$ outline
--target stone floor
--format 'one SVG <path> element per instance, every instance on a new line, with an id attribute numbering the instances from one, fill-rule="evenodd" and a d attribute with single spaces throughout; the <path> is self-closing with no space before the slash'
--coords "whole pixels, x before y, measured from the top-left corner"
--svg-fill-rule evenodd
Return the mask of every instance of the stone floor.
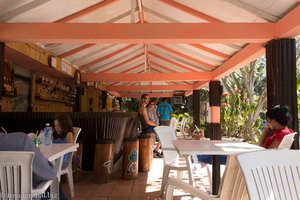
<path id="1" fill-rule="evenodd" d="M 92 172 L 81 172 L 81 176 L 75 182 L 75 199 L 82 200 L 148 200 L 159 200 L 163 198 L 160 195 L 160 189 L 162 177 L 163 163 L 163 158 L 155 158 L 153 160 L 151 168 L 149 172 L 139 172 L 138 178 L 134 180 L 124 180 L 120 177 L 115 177 L 108 183 L 102 184 L 98 184 L 93 180 L 93 176 Z M 197 168 L 197 172 L 195 176 L 196 183 L 196 187 L 199 187 L 199 189 L 209 192 L 209 187 L 208 178 L 206 174 L 206 170 Z M 185 200 L 192 199 L 189 195 L 179 190 L 174 190 L 174 199 L 179 200 Z M 68 198 L 71 200 L 68 186 L 65 182 L 62 186 L 65 193 Z M 188 182 L 187 173 L 183 173 L 183 180 Z M 172 172 L 170 176 L 176 176 L 176 172 Z"/>

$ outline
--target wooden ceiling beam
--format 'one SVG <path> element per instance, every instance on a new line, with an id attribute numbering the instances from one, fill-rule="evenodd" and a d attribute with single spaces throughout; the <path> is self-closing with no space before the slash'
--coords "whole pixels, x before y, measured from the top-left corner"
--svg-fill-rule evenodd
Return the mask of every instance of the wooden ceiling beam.
<path id="1" fill-rule="evenodd" d="M 226 54 L 221 52 L 205 46 L 200 44 L 188 44 L 196 48 L 204 51 L 213 55 L 220 57 L 224 59 L 228 59 L 230 56 Z"/>
<path id="2" fill-rule="evenodd" d="M 300 3 L 296 8 L 291 11 L 284 17 L 275 24 L 277 25 L 275 28 L 275 36 L 280 37 L 294 37 L 300 34 Z"/>
<path id="3" fill-rule="evenodd" d="M 110 71 L 114 69 L 116 69 L 123 66 L 128 63 L 134 60 L 143 56 L 145 54 L 143 53 L 139 53 L 139 54 L 132 57 L 127 56 L 128 59 L 127 59 L 124 61 L 110 67 L 102 70 L 97 71 L 103 73 L 108 73 Z"/>
<path id="4" fill-rule="evenodd" d="M 70 15 L 60 19 L 54 22 L 56 22 L 63 23 L 68 22 L 74 19 L 79 18 L 90 13 L 95 11 L 117 1 L 118 0 L 106 0 L 102 1 L 89 7 L 79 11 Z"/>
<path id="5" fill-rule="evenodd" d="M 178 90 L 185 90 L 183 91 L 189 90 L 193 90 L 193 85 L 183 84 L 185 85 L 178 85 L 173 84 L 169 85 L 140 85 L 122 86 L 107 86 L 106 89 L 110 91 L 116 91 L 120 92 L 125 91 L 136 91 L 153 90 L 171 90 L 169 91 Z"/>
<path id="6" fill-rule="evenodd" d="M 273 38 L 275 34 L 275 29 L 276 23 L 232 23 L 190 23 L 186 24 L 182 23 L 156 23 L 152 24 L 148 23 L 140 24 L 112 24 L 90 23 L 0 23 L 0 40 L 7 42 L 49 43 L 107 43 L 114 44 L 121 43 L 150 44 L 183 43 L 258 43 L 265 42 Z M 297 25 L 300 25 L 300 20 L 295 20 Z M 92 31 L 85 31 L 87 30 L 94 30 Z"/>
<path id="7" fill-rule="evenodd" d="M 143 82 L 164 81 L 207 81 L 212 79 L 212 72 L 180 72 L 176 73 L 159 73 L 161 74 L 153 73 L 134 74 L 130 73 L 96 73 L 98 74 L 90 73 L 83 73 L 82 76 L 82 81 L 85 82 L 91 82 L 89 81 L 96 82 L 101 82 L 105 81 L 110 82 Z"/>
<path id="8" fill-rule="evenodd" d="M 187 13 L 203 20 L 209 22 L 222 22 L 222 21 L 216 18 L 210 16 L 201 12 L 195 10 L 182 4 L 176 2 L 171 0 L 160 0 L 160 1 L 165 3 L 177 9 Z"/>
<path id="9" fill-rule="evenodd" d="M 169 52 L 170 53 L 178 56 L 188 60 L 195 63 L 199 65 L 199 68 L 201 68 L 205 70 L 211 70 L 215 69 L 215 66 L 202 61 L 191 56 L 189 56 L 185 54 L 173 49 L 163 45 L 159 44 L 155 44 L 155 46 L 159 47 L 159 48 Z"/>
<path id="10" fill-rule="evenodd" d="M 146 93 L 148 94 L 150 98 L 160 97 L 161 98 L 163 97 L 170 98 L 174 96 L 174 93 L 173 92 L 163 93 L 157 93 L 159 92 L 154 93 L 150 92 L 151 93 Z M 143 93 L 119 93 L 120 95 L 120 97 L 127 98 L 141 98 L 141 97 Z M 109 92 L 110 94 L 110 91 Z"/>
<path id="11" fill-rule="evenodd" d="M 79 67 L 80 70 L 83 70 L 88 68 L 100 62 L 110 58 L 117 55 L 118 54 L 131 48 L 137 45 L 135 44 L 131 44 L 129 45 L 128 45 L 116 51 L 114 51 L 114 52 L 104 56 L 92 61 L 92 62 L 87 63 Z"/>
<path id="12" fill-rule="evenodd" d="M 50 1 L 51 0 L 35 0 L 23 5 L 22 6 L 17 8 L 13 10 L 11 10 L 7 12 L 0 15 L 0 22 L 6 22 L 13 18 L 26 12 L 44 4 Z M 4 7 L 3 3 L 1 7 L 3 6 Z"/>
<path id="13" fill-rule="evenodd" d="M 254 14 L 259 17 L 264 19 L 270 22 L 275 22 L 279 20 L 280 19 L 276 16 L 271 14 L 270 13 L 263 10 L 257 8 L 247 3 L 243 2 L 239 0 L 223 0 L 233 5 L 245 10 Z"/>
<path id="14" fill-rule="evenodd" d="M 79 52 L 90 47 L 95 46 L 95 44 L 86 44 L 84 45 L 83 45 L 79 47 L 63 53 L 59 55 L 58 56 L 58 57 L 63 58 L 70 56 Z"/>

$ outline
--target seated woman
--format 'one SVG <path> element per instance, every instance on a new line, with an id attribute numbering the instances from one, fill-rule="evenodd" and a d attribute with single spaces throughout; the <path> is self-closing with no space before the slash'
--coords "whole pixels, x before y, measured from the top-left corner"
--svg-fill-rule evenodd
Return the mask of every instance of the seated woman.
<path id="1" fill-rule="evenodd" d="M 267 125 L 264 129 L 262 134 L 259 140 L 258 145 L 268 149 L 271 148 L 277 148 L 285 135 L 292 133 L 294 133 L 292 129 L 288 128 L 288 124 L 289 124 L 291 120 L 291 116 L 289 112 L 288 113 L 288 108 L 284 106 L 277 105 L 266 113 Z"/>
<path id="2" fill-rule="evenodd" d="M 147 94 L 143 94 L 141 97 L 141 99 L 139 111 L 139 116 L 141 123 L 142 129 L 142 133 L 149 133 L 154 134 L 154 127 L 158 126 L 158 124 L 150 120 L 150 119 L 147 112 L 147 106 L 150 100 L 149 95 Z M 162 156 L 161 153 L 155 150 L 154 155 L 158 156 L 156 157 L 160 157 Z"/>
<path id="3" fill-rule="evenodd" d="M 258 145 L 268 149 L 273 148 L 277 148 L 285 135 L 292 133 L 294 133 L 292 129 L 288 128 L 288 124 L 289 124 L 291 120 L 291 116 L 286 106 L 282 106 L 278 105 L 273 108 L 272 109 L 267 111 L 266 114 L 267 124 L 263 131 L 263 132 L 258 142 Z M 212 156 L 208 155 L 197 155 L 198 161 L 199 161 L 211 164 L 212 162 Z M 226 164 L 227 157 L 225 156 L 220 156 L 220 163 L 222 164 Z"/>
<path id="4" fill-rule="evenodd" d="M 54 120 L 53 135 L 53 143 L 73 143 L 74 141 L 73 130 L 73 126 L 72 121 L 69 115 L 65 114 L 62 114 L 55 116 Z M 67 153 L 69 154 L 64 155 L 62 166 L 62 169 L 65 169 L 68 165 L 69 160 L 71 156 L 71 153 Z"/>

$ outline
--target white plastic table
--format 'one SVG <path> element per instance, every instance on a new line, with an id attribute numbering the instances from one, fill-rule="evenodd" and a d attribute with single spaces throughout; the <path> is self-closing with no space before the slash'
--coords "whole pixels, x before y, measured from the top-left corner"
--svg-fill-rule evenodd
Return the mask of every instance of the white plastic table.
<path id="1" fill-rule="evenodd" d="M 204 155 L 211 155 L 215 156 L 220 155 L 228 155 L 241 153 L 251 151 L 262 150 L 265 149 L 259 146 L 243 142 L 233 141 L 211 140 L 172 140 L 173 144 L 180 155 L 185 157 L 188 168 L 188 172 L 190 184 L 194 184 L 192 172 L 192 163 L 190 159 L 191 155 L 199 154 Z M 217 195 L 220 182 L 220 164 L 218 161 L 217 165 L 214 161 L 215 159 L 213 158 L 213 164 L 212 162 L 213 167 L 212 176 L 212 194 Z"/>
<path id="2" fill-rule="evenodd" d="M 40 150 L 44 156 L 46 158 L 51 162 L 55 161 L 57 167 L 60 166 L 61 163 L 65 154 L 70 152 L 77 151 L 77 149 L 79 146 L 79 144 L 75 143 L 66 143 L 64 144 L 59 144 L 43 145 L 39 146 Z M 56 178 L 53 182 L 50 187 L 51 193 L 51 199 L 59 199 L 59 185 L 58 178 Z"/>

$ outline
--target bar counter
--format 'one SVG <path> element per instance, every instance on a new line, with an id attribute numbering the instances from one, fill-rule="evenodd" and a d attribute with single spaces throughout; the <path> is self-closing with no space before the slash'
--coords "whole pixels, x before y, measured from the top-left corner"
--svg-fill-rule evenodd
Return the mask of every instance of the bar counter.
<path id="1" fill-rule="evenodd" d="M 115 140 L 114 157 L 114 163 L 122 156 L 122 142 L 124 138 L 129 136 L 133 137 L 138 134 L 139 119 L 137 113 L 102 112 L 73 112 L 71 113 L 67 113 L 72 119 L 74 126 L 81 127 L 82 130 L 77 141 L 82 141 L 83 146 L 82 159 L 82 170 L 93 170 L 96 140 Z M 53 123 L 54 116 L 62 113 L 54 112 L 0 112 L 0 126 L 6 129 L 7 132 L 24 132 L 26 133 L 35 132 L 43 129 L 46 123 Z"/>

